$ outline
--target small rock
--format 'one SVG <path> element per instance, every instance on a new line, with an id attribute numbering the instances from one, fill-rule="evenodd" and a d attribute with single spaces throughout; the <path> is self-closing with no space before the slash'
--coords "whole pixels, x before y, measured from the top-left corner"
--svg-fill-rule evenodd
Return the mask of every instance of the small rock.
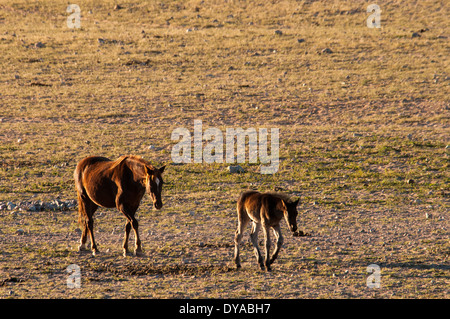
<path id="1" fill-rule="evenodd" d="M 411 36 L 413 38 L 417 37 L 421 37 L 422 36 L 418 33 L 417 32 L 413 32 Z"/>
<path id="2" fill-rule="evenodd" d="M 405 182 L 407 182 L 407 184 L 414 184 L 414 180 L 413 179 L 409 179 Z"/>
<path id="3" fill-rule="evenodd" d="M 239 165 L 235 165 L 237 166 L 228 166 L 228 171 L 231 173 L 243 173 L 246 171 Z"/>
<path id="4" fill-rule="evenodd" d="M 425 213 L 425 218 L 427 219 L 431 219 L 432 218 L 432 214 L 430 213 Z"/>
<path id="5" fill-rule="evenodd" d="M 280 30 L 275 30 L 275 32 L 273 32 L 277 35 L 281 35 L 284 33 Z"/>
<path id="6" fill-rule="evenodd" d="M 330 49 L 328 48 L 326 48 L 324 49 L 320 52 L 330 54 L 334 52 Z"/>
<path id="7" fill-rule="evenodd" d="M 297 39 L 298 44 L 299 43 L 301 43 L 305 42 L 305 39 L 301 38 L 302 39 Z"/>
<path id="8" fill-rule="evenodd" d="M 7 205 L 6 204 L 8 210 L 13 210 L 16 206 L 14 203 L 10 202 L 8 202 Z"/>
<path id="9" fill-rule="evenodd" d="M 35 43 L 34 47 L 37 48 L 41 48 L 45 47 L 45 44 L 41 43 L 43 42 L 38 42 L 36 43 Z"/>
<path id="10" fill-rule="evenodd" d="M 407 135 L 408 140 L 412 140 L 412 134 L 411 133 Z"/>
<path id="11" fill-rule="evenodd" d="M 101 38 L 98 38 L 97 40 L 99 44 L 104 44 L 105 42 L 105 40 Z"/>
<path id="12" fill-rule="evenodd" d="M 22 229 L 18 229 L 16 232 L 17 235 L 23 235 L 24 234 L 24 230 Z"/>
<path id="13" fill-rule="evenodd" d="M 123 8 L 123 7 L 117 4 L 116 4 L 113 9 L 115 10 L 119 10 Z"/>

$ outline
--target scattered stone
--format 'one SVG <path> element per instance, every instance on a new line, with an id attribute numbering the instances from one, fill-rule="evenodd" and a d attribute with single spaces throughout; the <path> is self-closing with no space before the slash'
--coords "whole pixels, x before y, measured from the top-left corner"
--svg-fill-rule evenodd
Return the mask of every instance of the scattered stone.
<path id="1" fill-rule="evenodd" d="M 415 183 L 413 179 L 407 179 L 406 183 L 407 181 L 407 184 L 414 184 Z"/>
<path id="2" fill-rule="evenodd" d="M 8 202 L 7 204 L 7 208 L 8 210 L 12 210 L 17 207 L 16 206 L 14 203 L 10 202 Z"/>
<path id="3" fill-rule="evenodd" d="M 326 48 L 324 49 L 320 52 L 330 54 L 334 52 L 330 49 L 328 48 Z"/>
<path id="4" fill-rule="evenodd" d="M 301 43 L 305 42 L 305 39 L 301 38 L 299 39 L 297 39 L 298 44 L 299 43 Z"/>
<path id="5" fill-rule="evenodd" d="M 431 219 L 432 218 L 432 214 L 430 213 L 425 213 L 425 218 L 427 219 Z"/>
<path id="6" fill-rule="evenodd" d="M 246 171 L 239 165 L 235 165 L 237 166 L 228 166 L 228 171 L 231 173 L 243 173 Z"/>
<path id="7" fill-rule="evenodd" d="M 281 35 L 284 33 L 280 30 L 275 30 L 275 32 L 273 32 L 277 35 Z"/>
<path id="8" fill-rule="evenodd" d="M 417 32 L 413 32 L 411 36 L 413 38 L 417 37 L 421 37 L 422 36 L 418 33 Z"/>
<path id="9" fill-rule="evenodd" d="M 37 48 L 41 48 L 45 47 L 45 43 L 44 45 L 42 42 L 38 42 L 34 44 L 34 47 Z"/>
<path id="10" fill-rule="evenodd" d="M 17 235 L 23 235 L 24 234 L 24 230 L 22 229 L 18 229 L 16 232 Z"/>
<path id="11" fill-rule="evenodd" d="M 117 4 L 116 4 L 113 9 L 115 10 L 119 10 L 123 8 L 123 7 Z"/>

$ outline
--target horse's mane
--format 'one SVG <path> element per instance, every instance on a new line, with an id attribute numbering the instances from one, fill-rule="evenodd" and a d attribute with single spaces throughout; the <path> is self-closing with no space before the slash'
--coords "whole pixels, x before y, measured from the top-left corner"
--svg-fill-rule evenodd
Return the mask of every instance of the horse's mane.
<path id="1" fill-rule="evenodd" d="M 148 161 L 137 155 L 133 155 L 129 154 L 130 155 L 123 155 L 119 157 L 111 167 L 112 170 L 114 168 L 121 164 L 124 160 L 128 159 L 133 160 L 139 162 L 143 164 L 151 169 L 154 169 L 153 165 L 151 165 Z"/>

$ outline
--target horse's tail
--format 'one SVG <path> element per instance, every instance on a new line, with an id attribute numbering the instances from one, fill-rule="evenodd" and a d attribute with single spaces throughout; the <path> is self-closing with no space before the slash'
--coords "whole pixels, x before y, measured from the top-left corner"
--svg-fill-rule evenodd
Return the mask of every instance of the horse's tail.
<path id="1" fill-rule="evenodd" d="M 85 192 L 84 185 L 83 187 L 82 180 L 82 176 L 83 170 L 81 166 L 79 165 L 78 164 L 74 172 L 74 176 L 75 184 L 77 192 L 78 208 L 78 222 L 80 226 L 84 229 L 86 225 L 86 220 L 85 216 L 86 214 L 84 204 L 82 197 Z"/>

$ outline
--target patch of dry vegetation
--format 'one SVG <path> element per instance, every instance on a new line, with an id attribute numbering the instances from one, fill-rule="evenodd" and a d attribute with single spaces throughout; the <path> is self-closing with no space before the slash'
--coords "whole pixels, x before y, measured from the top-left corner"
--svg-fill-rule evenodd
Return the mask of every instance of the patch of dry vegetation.
<path id="1" fill-rule="evenodd" d="M 382 29 L 370 29 L 365 25 L 367 1 L 173 1 L 123 2 L 115 9 L 116 2 L 107 0 L 81 2 L 81 29 L 67 29 L 67 1 L 46 2 L 11 1 L 0 3 L 0 202 L 64 199 L 76 198 L 72 174 L 77 162 L 85 156 L 97 154 L 113 158 L 130 153 L 139 154 L 157 165 L 171 162 L 171 131 L 179 126 L 193 130 L 193 119 L 202 119 L 204 128 L 251 127 L 280 128 L 280 170 L 274 175 L 259 175 L 259 164 L 243 164 L 246 174 L 228 174 L 225 163 L 170 165 L 166 171 L 163 211 L 152 211 L 149 197 L 145 197 L 138 214 L 146 258 L 120 258 L 124 221 L 117 211 L 100 210 L 96 215 L 97 239 L 102 255 L 94 257 L 75 253 L 78 237 L 75 212 L 52 212 L 0 211 L 0 297 L 5 298 L 122 298 L 126 297 L 337 298 L 448 298 L 450 248 L 448 234 L 449 133 L 448 18 L 442 1 L 380 3 Z M 271 274 L 259 272 L 249 243 L 242 248 L 243 271 L 230 271 L 236 222 L 235 203 L 240 191 L 250 188 L 281 191 L 301 197 L 299 227 L 314 236 L 297 238 L 288 237 Z M 82 289 L 67 289 L 65 268 L 74 262 L 82 267 Z M 368 289 L 366 267 L 373 262 L 381 266 L 382 288 Z"/>

